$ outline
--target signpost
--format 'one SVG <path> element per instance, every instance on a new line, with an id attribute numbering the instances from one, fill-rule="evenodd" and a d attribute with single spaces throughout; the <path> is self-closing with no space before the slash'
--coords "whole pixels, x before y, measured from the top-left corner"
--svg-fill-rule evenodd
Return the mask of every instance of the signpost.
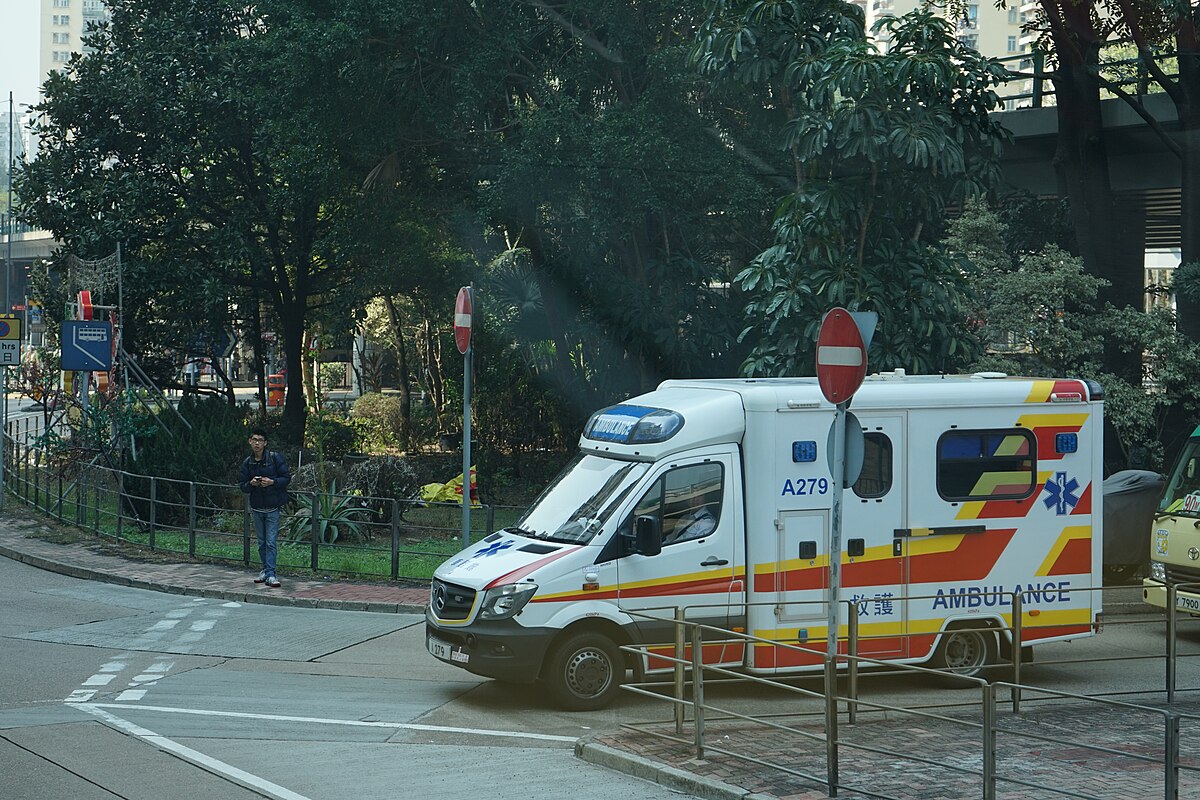
<path id="1" fill-rule="evenodd" d="M 828 556 L 827 656 L 825 664 L 825 691 L 828 698 L 836 696 L 837 649 L 839 625 L 842 545 L 841 535 L 842 495 L 849 478 L 846 451 L 848 404 L 865 377 L 867 364 L 867 346 L 875 324 L 875 315 L 862 315 L 859 319 L 840 306 L 827 312 L 823 319 L 817 341 L 816 368 L 818 383 L 825 398 L 835 405 L 835 415 L 831 433 L 830 461 L 831 475 L 831 517 Z M 836 792 L 838 767 L 835 744 L 828 749 L 828 764 L 831 797 Z M 833 743 L 837 738 L 837 704 L 827 701 L 827 735 Z M 855 473 L 861 469 L 861 450 L 857 457 L 859 461 Z M 860 320 L 868 329 L 865 335 L 860 328 Z M 862 436 L 860 427 L 857 432 L 860 440 Z"/>
<path id="2" fill-rule="evenodd" d="M 112 367 L 112 324 L 106 321 L 82 320 L 68 320 L 63 323 L 61 358 L 61 368 L 65 371 L 109 371 Z"/>
<path id="3" fill-rule="evenodd" d="M 7 435 L 8 413 L 7 401 L 8 385 L 8 366 L 19 366 L 21 362 L 21 343 L 22 339 L 21 320 L 12 315 L 0 319 L 0 398 L 3 402 L 2 414 L 0 414 L 0 432 Z M 3 508 L 4 456 L 2 447 L 0 447 L 0 508 Z"/>
<path id="4" fill-rule="evenodd" d="M 21 362 L 21 347 L 22 339 L 21 320 L 16 317 L 2 317 L 0 321 L 0 366 L 19 366 Z"/>
<path id="5" fill-rule="evenodd" d="M 455 302 L 454 323 L 454 335 L 457 348 L 464 356 L 464 385 L 463 394 L 464 404 L 463 435 L 462 510 L 463 508 L 462 541 L 464 548 L 470 545 L 471 461 L 471 419 L 472 363 L 473 351 L 471 344 L 474 311 L 473 294 L 474 288 L 473 284 L 460 289 Z"/>

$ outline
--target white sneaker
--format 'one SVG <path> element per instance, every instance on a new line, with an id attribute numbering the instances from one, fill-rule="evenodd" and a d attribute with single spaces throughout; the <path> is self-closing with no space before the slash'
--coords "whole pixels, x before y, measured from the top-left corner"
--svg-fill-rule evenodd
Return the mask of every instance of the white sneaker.
<path id="1" fill-rule="evenodd" d="M 261 571 L 253 581 L 257 584 L 266 582 L 267 576 L 265 571 Z"/>

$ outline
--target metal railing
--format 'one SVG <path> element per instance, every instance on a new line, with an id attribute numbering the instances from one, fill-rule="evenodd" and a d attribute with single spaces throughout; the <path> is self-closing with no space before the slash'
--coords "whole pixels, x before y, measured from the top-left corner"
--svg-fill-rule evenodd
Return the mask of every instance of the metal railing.
<path id="1" fill-rule="evenodd" d="M 12 495 L 62 521 L 112 539 L 150 549 L 247 565 L 257 560 L 257 543 L 245 495 L 238 486 L 142 475 L 73 456 L 58 456 L 34 444 L 36 438 L 10 424 L 6 455 L 5 486 Z M 379 579 L 427 579 L 445 558 L 462 548 L 461 504 L 315 491 L 292 491 L 297 504 L 281 511 L 278 559 L 280 571 L 297 570 Z M 515 520 L 520 508 L 482 503 L 472 515 L 471 541 L 480 539 Z"/>
<path id="2" fill-rule="evenodd" d="M 984 800 L 994 800 L 999 785 L 1039 789 L 1046 796 L 1093 798 L 1056 780 L 1054 785 L 1038 783 L 1018 774 L 1007 774 L 997 759 L 997 741 L 1068 744 L 1087 752 L 1162 765 L 1164 799 L 1178 800 L 1181 772 L 1200 773 L 1196 760 L 1181 759 L 1180 720 L 1200 717 L 1174 706 L 1179 658 L 1174 591 L 1170 586 L 1170 612 L 1166 614 L 1167 634 L 1163 652 L 1131 657 L 1164 660 L 1162 687 L 1086 695 L 1021 683 L 1022 646 L 1038 638 L 1038 625 L 1030 625 L 1024 605 L 1028 592 L 1004 593 L 1012 604 L 1012 624 L 1001 628 L 986 625 L 957 631 L 984 631 L 1009 643 L 1009 680 L 991 682 L 916 665 L 857 655 L 862 642 L 870 637 L 859 637 L 856 608 L 868 600 L 846 601 L 847 627 L 841 651 L 832 661 L 822 649 L 760 637 L 692 621 L 688 618 L 703 606 L 625 611 L 632 617 L 674 623 L 675 637 L 670 656 L 666 651 L 673 643 L 622 647 L 639 658 L 650 658 L 673 665 L 670 681 L 646 680 L 623 687 L 628 691 L 672 704 L 674 733 L 658 729 L 662 723 L 626 723 L 622 727 L 687 745 L 697 760 L 719 754 L 826 786 L 830 798 L 843 788 L 867 797 L 890 798 L 876 783 L 870 787 L 853 785 L 841 779 L 841 748 L 933 766 L 978 779 Z M 1131 725 L 1130 714 L 1160 721 L 1139 730 L 1158 729 L 1157 753 L 1117 748 L 1079 737 L 1049 736 L 1026 723 L 1021 699 L 1070 701 L 1087 709 L 1119 709 L 1121 731 Z M 975 769 L 915 752 L 852 741 L 840 733 L 840 722 L 856 726 L 860 709 L 946 725 L 965 733 L 953 739 L 960 748 L 970 737 L 976 744 L 971 759 L 980 765 Z M 743 648 L 766 645 L 812 660 L 825 669 L 824 691 L 795 685 L 799 676 L 766 676 L 701 661 L 704 644 L 739 642 Z M 807 769 L 758 757 L 712 741 L 708 730 L 717 718 L 723 723 L 733 721 L 788 734 L 824 750 L 824 770 Z M 859 679 L 864 668 L 871 668 L 871 676 L 924 675 L 955 681 L 978 691 L 977 702 L 906 706 L 872 701 L 861 697 Z M 721 685 L 744 682 L 815 701 L 807 712 L 790 711 L 755 714 L 715 704 L 705 689 L 715 680 Z M 1167 707 L 1115 699 L 1122 695 L 1162 695 Z M 1039 661 L 1039 665 L 1128 660 L 1130 655 L 1109 658 Z M 1105 624 L 1162 624 L 1162 618 Z M 837 672 L 845 671 L 845 694 L 838 689 Z M 821 717 L 819 727 L 810 721 Z"/>
<path id="3" fill-rule="evenodd" d="M 1052 82 L 1047 76 L 1047 58 L 1044 53 L 1034 50 L 1029 52 L 1010 55 L 996 59 L 1014 76 L 998 92 L 1000 99 L 1015 108 L 1054 105 L 1055 90 Z M 1103 52 L 1131 48 L 1130 42 L 1114 41 L 1105 44 L 1099 66 L 1100 76 L 1113 86 L 1139 99 L 1150 93 L 1152 86 L 1150 72 L 1143 59 L 1136 55 L 1126 58 L 1104 58 Z M 1163 71 L 1170 75 L 1177 74 L 1177 69 L 1166 63 Z"/>

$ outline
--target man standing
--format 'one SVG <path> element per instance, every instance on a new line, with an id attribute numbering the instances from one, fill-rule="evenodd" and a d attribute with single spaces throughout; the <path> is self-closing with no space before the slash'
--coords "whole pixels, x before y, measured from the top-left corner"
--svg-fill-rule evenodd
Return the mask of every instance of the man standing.
<path id="1" fill-rule="evenodd" d="M 272 588 L 278 588 L 280 584 L 276 576 L 277 544 L 280 512 L 287 500 L 286 488 L 290 481 L 290 476 L 286 462 L 276 451 L 267 451 L 267 434 L 262 428 L 254 428 L 248 441 L 252 452 L 243 462 L 240 471 L 240 488 L 247 494 L 250 511 L 257 537 L 259 554 L 262 570 L 255 579 L 255 583 L 263 583 Z"/>

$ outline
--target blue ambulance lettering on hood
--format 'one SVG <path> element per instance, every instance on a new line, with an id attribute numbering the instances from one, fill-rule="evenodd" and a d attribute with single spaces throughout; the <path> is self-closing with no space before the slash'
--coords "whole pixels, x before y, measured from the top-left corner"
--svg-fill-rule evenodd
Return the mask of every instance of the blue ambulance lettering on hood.
<path id="1" fill-rule="evenodd" d="M 495 542 L 475 552 L 470 558 L 477 558 L 491 556 L 510 548 L 516 544 L 515 540 L 502 540 L 504 541 Z"/>

